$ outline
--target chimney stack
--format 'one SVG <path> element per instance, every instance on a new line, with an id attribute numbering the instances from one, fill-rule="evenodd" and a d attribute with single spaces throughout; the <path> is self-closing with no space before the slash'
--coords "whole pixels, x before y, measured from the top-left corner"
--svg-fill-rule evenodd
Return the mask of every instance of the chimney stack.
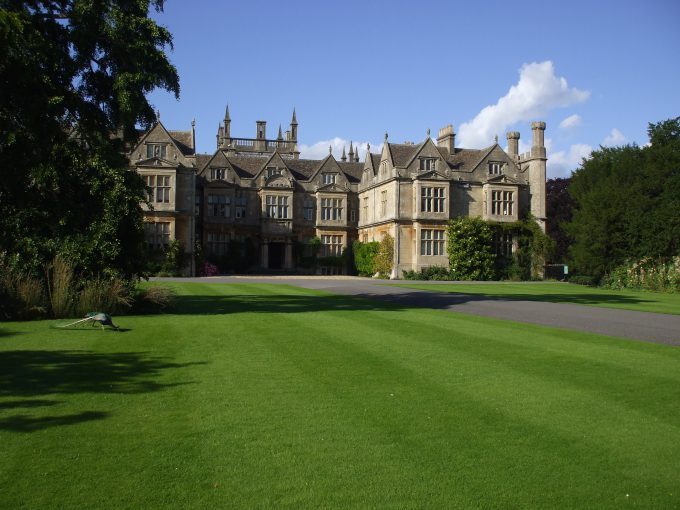
<path id="1" fill-rule="evenodd" d="M 446 127 L 439 129 L 439 133 L 437 139 L 437 147 L 445 148 L 449 151 L 449 155 L 453 153 L 455 149 L 455 135 L 453 127 L 450 123 Z"/>

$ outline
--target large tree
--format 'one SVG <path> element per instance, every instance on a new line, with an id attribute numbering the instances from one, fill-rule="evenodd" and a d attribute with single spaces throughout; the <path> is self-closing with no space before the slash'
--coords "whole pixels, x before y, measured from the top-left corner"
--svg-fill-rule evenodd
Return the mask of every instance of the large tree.
<path id="1" fill-rule="evenodd" d="M 639 259 L 645 257 L 668 257 L 680 254 L 680 153 L 680 117 L 649 125 L 650 145 L 643 147 L 632 145 L 597 150 L 574 172 L 569 190 L 576 204 L 572 220 L 566 228 L 573 239 L 570 253 L 577 270 L 598 278 L 629 259 Z"/>
<path id="2" fill-rule="evenodd" d="M 563 263 L 567 260 L 568 249 L 570 244 L 570 240 L 565 230 L 564 225 L 571 220 L 574 206 L 574 201 L 568 191 L 571 180 L 570 178 L 556 178 L 550 179 L 546 182 L 546 215 L 548 219 L 546 227 L 546 232 L 555 242 L 555 249 L 550 262 Z"/>
<path id="3" fill-rule="evenodd" d="M 0 0 L 0 246 L 0 254 L 25 268 L 37 270 L 56 253 L 64 254 L 84 273 L 118 272 L 130 277 L 140 270 L 142 235 L 140 202 L 144 197 L 144 186 L 138 175 L 128 171 L 123 151 L 137 136 L 136 125 L 147 126 L 154 120 L 154 112 L 145 95 L 158 86 L 179 95 L 179 77 L 163 50 L 171 44 L 171 35 L 149 17 L 149 7 L 162 10 L 163 0 L 46 0 L 22 1 Z"/>

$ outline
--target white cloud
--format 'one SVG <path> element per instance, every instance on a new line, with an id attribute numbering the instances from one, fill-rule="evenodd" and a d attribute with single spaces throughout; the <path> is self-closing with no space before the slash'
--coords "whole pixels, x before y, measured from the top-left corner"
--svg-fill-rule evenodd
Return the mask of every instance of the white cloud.
<path id="1" fill-rule="evenodd" d="M 586 101 L 591 92 L 569 87 L 566 78 L 556 76 L 554 66 L 551 60 L 539 63 L 524 64 L 520 70 L 520 77 L 518 83 L 510 88 L 507 94 L 499 99 L 496 104 L 488 106 L 481 110 L 474 119 L 461 125 L 458 137 L 461 146 L 473 148 L 487 146 L 492 143 L 494 135 L 505 131 L 507 127 L 519 121 L 528 121 L 542 117 L 549 111 L 555 108 L 568 106 Z"/>
<path id="2" fill-rule="evenodd" d="M 578 167 L 584 158 L 588 158 L 593 150 L 592 146 L 585 144 L 575 144 L 565 151 L 560 151 L 548 154 L 547 171 L 547 178 L 565 177 L 569 177 L 572 171 Z M 547 139 L 546 146 L 549 145 Z"/>
<path id="3" fill-rule="evenodd" d="M 626 143 L 627 139 L 623 133 L 617 129 L 613 128 L 608 136 L 604 139 L 603 144 L 605 146 L 620 146 Z"/>
<path id="4" fill-rule="evenodd" d="M 564 119 L 561 123 L 560 121 L 559 127 L 566 130 L 568 129 L 572 129 L 580 125 L 582 121 L 582 119 L 578 114 L 574 114 Z"/>
<path id="5" fill-rule="evenodd" d="M 300 153 L 300 157 L 304 159 L 323 159 L 328 156 L 330 146 L 335 159 L 340 160 L 344 148 L 348 154 L 350 141 L 339 137 L 336 137 L 330 140 L 325 140 L 314 143 L 310 145 L 301 144 L 299 147 Z M 367 151 L 368 142 L 353 142 L 354 149 L 359 152 L 360 161 L 363 162 Z M 382 148 L 382 144 L 371 144 L 371 153 L 379 153 Z"/>

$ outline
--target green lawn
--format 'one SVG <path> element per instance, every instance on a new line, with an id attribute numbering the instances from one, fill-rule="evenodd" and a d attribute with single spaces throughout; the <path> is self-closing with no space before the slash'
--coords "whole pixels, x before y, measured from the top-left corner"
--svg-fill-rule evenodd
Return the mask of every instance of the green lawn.
<path id="1" fill-rule="evenodd" d="M 124 332 L 54 330 L 50 322 L 0 323 L 0 508 L 262 508 L 676 508 L 680 506 L 680 354 L 678 348 L 424 309 L 404 309 L 388 304 L 282 286 L 265 285 L 175 284 L 180 293 L 179 314 L 115 318 Z"/>
<path id="2" fill-rule="evenodd" d="M 610 290 L 566 283 L 449 283 L 437 284 L 412 283 L 396 284 L 396 286 L 438 292 L 461 294 L 483 295 L 492 298 L 553 302 L 558 303 L 570 303 L 583 305 L 680 315 L 680 294 L 659 293 L 655 292 L 626 290 Z"/>

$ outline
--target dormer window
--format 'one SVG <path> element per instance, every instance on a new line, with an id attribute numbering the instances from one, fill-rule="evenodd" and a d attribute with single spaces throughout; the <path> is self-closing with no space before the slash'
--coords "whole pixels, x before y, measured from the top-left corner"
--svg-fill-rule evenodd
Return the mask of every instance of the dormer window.
<path id="1" fill-rule="evenodd" d="M 211 179 L 214 180 L 224 180 L 225 178 L 225 169 L 217 168 L 212 168 L 211 171 Z"/>
<path id="2" fill-rule="evenodd" d="M 489 175 L 500 175 L 502 170 L 502 163 L 498 162 L 490 162 L 489 165 Z"/>
<path id="3" fill-rule="evenodd" d="M 274 166 L 269 166 L 271 167 L 267 167 L 266 172 L 267 178 L 269 178 L 276 175 L 281 175 L 281 169 L 278 168 Z"/>
<path id="4" fill-rule="evenodd" d="M 336 182 L 336 178 L 337 174 L 333 173 L 324 173 L 323 176 L 323 183 L 324 185 L 331 184 L 335 184 Z"/>
<path id="5" fill-rule="evenodd" d="M 435 171 L 436 169 L 436 164 L 437 158 L 421 158 L 420 161 L 420 168 L 419 168 L 421 172 L 426 171 Z"/>
<path id="6" fill-rule="evenodd" d="M 166 157 L 166 144 L 147 144 L 147 158 L 151 158 L 155 157 L 164 158 Z"/>

